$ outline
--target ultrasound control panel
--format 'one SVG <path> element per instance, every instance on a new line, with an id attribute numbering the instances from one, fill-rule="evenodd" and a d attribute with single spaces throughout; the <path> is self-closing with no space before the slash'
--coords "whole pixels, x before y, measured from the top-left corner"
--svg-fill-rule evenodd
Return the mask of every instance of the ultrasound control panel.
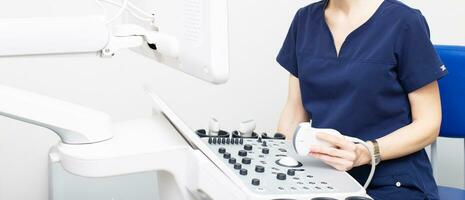
<path id="1" fill-rule="evenodd" d="M 286 140 L 284 135 L 278 133 L 271 136 L 265 133 L 261 134 L 253 132 L 246 136 L 239 131 L 229 132 L 222 130 L 212 133 L 204 129 L 200 129 L 195 132 L 215 155 L 223 161 L 234 174 L 238 176 L 242 182 L 250 191 L 261 194 L 268 195 L 280 195 L 284 194 L 301 195 L 313 194 L 311 199 L 315 200 L 322 199 L 330 200 L 335 199 L 340 199 L 343 195 L 344 199 L 355 200 L 369 200 L 370 198 L 360 196 L 360 191 L 364 191 L 362 187 L 351 177 L 347 173 L 338 171 L 326 165 L 320 161 L 307 156 L 303 157 L 296 154 L 292 147 L 290 142 Z M 331 198 L 337 196 L 339 198 Z"/>

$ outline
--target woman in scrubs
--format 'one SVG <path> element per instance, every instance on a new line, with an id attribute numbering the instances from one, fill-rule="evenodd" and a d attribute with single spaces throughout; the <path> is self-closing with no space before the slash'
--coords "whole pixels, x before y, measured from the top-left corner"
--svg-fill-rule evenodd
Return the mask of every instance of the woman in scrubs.
<path id="1" fill-rule="evenodd" d="M 441 107 L 437 80 L 446 75 L 447 71 L 437 54 L 431 42 L 428 24 L 420 11 L 411 8 L 396 0 L 323 0 L 300 9 L 296 14 L 277 60 L 290 73 L 288 98 L 279 123 L 278 131 L 291 136 L 299 123 L 311 120 L 314 127 L 321 128 L 333 128 L 346 135 L 366 140 L 377 154 L 377 170 L 373 180 L 367 191 L 369 195 L 375 199 L 439 199 L 436 184 L 432 174 L 432 169 L 424 148 L 436 140 L 441 123 Z M 313 147 L 309 155 L 314 157 L 341 171 L 348 171 L 359 183 L 364 183 L 369 172 L 371 158 L 367 149 L 338 137 L 320 133 L 317 137 L 334 145 L 334 147 Z"/>

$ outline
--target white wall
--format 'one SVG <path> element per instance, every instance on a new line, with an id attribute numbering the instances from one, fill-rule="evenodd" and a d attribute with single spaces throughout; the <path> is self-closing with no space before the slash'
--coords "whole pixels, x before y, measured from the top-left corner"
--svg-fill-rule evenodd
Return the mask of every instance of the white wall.
<path id="1" fill-rule="evenodd" d="M 93 56 L 62 56 L 15 58 L 0 58 L 0 83 L 49 95 L 104 111 L 112 115 L 115 120 L 121 120 L 150 115 L 151 101 L 142 91 L 141 86 L 144 82 L 151 84 L 192 128 L 205 127 L 208 117 L 214 115 L 222 121 L 226 129 L 234 129 L 241 120 L 252 118 L 258 120 L 258 129 L 271 132 L 275 129 L 277 121 L 286 93 L 287 73 L 274 62 L 275 57 L 295 10 L 312 1 L 266 0 L 232 0 L 231 5 L 231 80 L 225 85 L 213 86 L 154 63 L 129 51 L 123 51 L 113 59 L 103 59 Z M 57 137 L 46 130 L 8 119 L 0 116 L 0 200 L 47 200 L 46 156 L 49 148 L 57 142 Z M 420 8 L 429 20 L 433 35 L 433 40 L 438 43 L 452 43 L 465 45 L 465 28 L 458 23 L 465 18 L 465 13 L 458 11 L 465 7 L 465 3 L 459 0 L 437 1 L 417 1 L 410 0 L 410 4 Z M 55 4 L 64 0 L 35 1 L 31 0 L 17 0 L 2 3 L 0 7 L 0 17 L 45 15 L 56 14 L 56 10 L 50 8 L 72 7 L 73 13 L 84 12 L 96 12 L 100 8 L 81 5 L 75 1 L 67 0 L 59 6 Z M 441 140 L 441 157 L 443 162 L 439 176 L 440 183 L 455 186 L 463 186 L 463 156 L 461 143 L 447 140 Z M 456 22 L 451 24 L 451 14 Z"/>

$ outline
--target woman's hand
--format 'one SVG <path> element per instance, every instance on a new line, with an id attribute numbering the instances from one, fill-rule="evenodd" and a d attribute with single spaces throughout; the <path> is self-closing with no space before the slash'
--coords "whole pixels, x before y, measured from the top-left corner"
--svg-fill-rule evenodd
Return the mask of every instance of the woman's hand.
<path id="1" fill-rule="evenodd" d="M 334 147 L 319 146 L 315 146 L 311 147 L 311 151 L 309 155 L 318 159 L 340 171 L 348 171 L 355 167 L 367 164 L 369 164 L 371 160 L 371 156 L 368 150 L 364 146 L 345 140 L 343 136 L 336 136 L 323 133 L 317 133 L 316 136 L 319 140 L 326 141 Z M 372 145 L 370 141 L 368 145 Z"/>

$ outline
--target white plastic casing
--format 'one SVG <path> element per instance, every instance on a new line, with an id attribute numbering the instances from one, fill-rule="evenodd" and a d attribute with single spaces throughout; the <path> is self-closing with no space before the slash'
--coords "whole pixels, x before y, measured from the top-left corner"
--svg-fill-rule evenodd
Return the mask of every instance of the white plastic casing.
<path id="1" fill-rule="evenodd" d="M 211 136 L 217 136 L 219 131 L 220 131 L 220 123 L 217 119 L 212 117 L 209 122 L 208 127 L 208 134 Z"/>
<path id="2" fill-rule="evenodd" d="M 155 104 L 156 110 L 161 112 L 165 116 L 169 119 L 170 122 L 189 142 L 191 144 L 200 150 L 206 157 L 212 163 L 227 177 L 221 181 L 224 183 L 231 181 L 233 185 L 237 185 L 241 192 L 236 192 L 237 197 L 233 199 L 256 200 L 285 199 L 305 200 L 313 198 L 311 193 L 303 195 L 288 195 L 264 195 L 248 190 L 244 183 L 236 173 L 227 169 L 230 167 L 217 156 L 216 156 L 214 152 L 210 150 L 206 143 L 205 143 L 175 114 L 161 98 L 152 91 L 147 91 L 152 98 Z M 213 189 L 212 193 L 219 192 L 226 193 L 227 191 L 220 187 L 219 188 L 220 184 L 216 184 L 219 186 Z M 352 195 L 359 196 L 366 196 L 364 189 L 360 187 L 360 190 Z M 336 197 L 336 199 L 343 199 L 341 193 L 335 196 L 341 195 L 341 197 Z M 208 181 L 209 180 L 215 177 L 208 177 Z M 227 198 L 215 198 L 218 199 L 229 199 Z M 236 189 L 235 187 L 230 189 Z M 243 197 L 241 199 L 239 195 Z M 199 174 L 203 174 L 202 172 Z"/>
<path id="3" fill-rule="evenodd" d="M 63 143 L 72 144 L 86 144 L 99 142 L 112 138 L 112 127 L 111 118 L 105 113 L 87 108 L 49 97 L 1 85 L 0 86 L 0 115 L 4 116 L 28 123 L 37 125 L 51 130 L 59 135 Z"/>
<path id="4" fill-rule="evenodd" d="M 173 36 L 178 42 L 179 47 L 171 47 L 168 45 L 175 45 L 171 37 L 158 38 L 158 45 L 161 51 L 156 51 L 152 49 L 147 45 L 133 49 L 137 52 L 193 76 L 212 83 L 217 84 L 225 83 L 229 77 L 229 45 L 228 0 L 174 0 L 170 1 L 160 0 L 140 0 L 136 4 L 148 12 L 153 11 L 155 15 L 155 26 L 142 23 L 137 20 L 127 16 L 126 23 L 138 24 L 150 30 L 157 31 L 162 34 Z M 172 54 L 173 50 L 177 50 L 178 55 L 174 56 Z"/>
<path id="5" fill-rule="evenodd" d="M 103 49 L 110 39 L 110 34 L 105 24 L 104 16 L 82 16 L 80 17 L 61 17 L 39 18 L 0 19 L 0 56 L 7 56 L 45 54 L 83 53 L 91 52 L 95 53 Z"/>
<path id="6" fill-rule="evenodd" d="M 310 153 L 312 145 L 313 146 L 331 146 L 330 144 L 324 141 L 320 140 L 316 137 L 316 133 L 324 133 L 333 135 L 337 136 L 341 136 L 343 135 L 336 130 L 332 129 L 325 129 L 313 128 L 311 122 L 307 122 L 305 123 L 301 123 L 296 130 L 294 136 L 293 140 L 293 144 L 294 148 L 297 153 L 298 154 L 302 156 L 306 156 Z"/>
<path id="7" fill-rule="evenodd" d="M 251 137 L 256 127 L 256 121 L 254 120 L 246 120 L 248 121 L 244 121 L 239 124 L 239 131 L 241 135 L 247 137 Z"/>

